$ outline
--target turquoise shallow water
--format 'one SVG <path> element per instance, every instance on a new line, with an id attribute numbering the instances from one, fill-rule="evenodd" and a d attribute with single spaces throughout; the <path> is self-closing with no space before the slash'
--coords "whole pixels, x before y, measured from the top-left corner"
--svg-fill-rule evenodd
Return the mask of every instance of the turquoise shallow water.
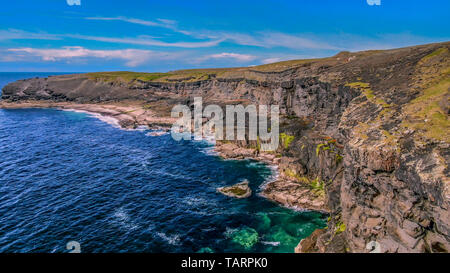
<path id="1" fill-rule="evenodd" d="M 325 216 L 311 212 L 297 212 L 283 208 L 255 194 L 244 200 L 233 199 L 216 192 L 217 187 L 234 184 L 248 178 L 254 192 L 259 193 L 261 185 L 271 178 L 272 172 L 266 165 L 252 161 L 227 161 L 210 154 L 210 145 L 205 142 L 182 141 L 177 143 L 168 135 L 157 137 L 147 136 L 145 131 L 126 131 L 118 129 L 86 114 L 47 109 L 22 109 L 18 110 L 0 110 L 0 228 L 0 252 L 66 252 L 66 242 L 74 240 L 79 242 L 83 252 L 291 252 L 301 239 L 307 236 L 314 230 L 325 226 Z M 13 80 L 37 75 L 29 74 L 0 73 L 0 85 Z"/>

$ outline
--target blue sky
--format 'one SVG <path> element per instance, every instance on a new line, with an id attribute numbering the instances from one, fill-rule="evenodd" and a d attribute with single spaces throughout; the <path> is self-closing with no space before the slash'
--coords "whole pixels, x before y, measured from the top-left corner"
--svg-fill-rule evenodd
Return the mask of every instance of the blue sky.
<path id="1" fill-rule="evenodd" d="M 164 1 L 142 0 L 80 0 L 81 5 L 70 5 L 66 2 L 76 0 L 15 0 L 3 3 L 0 12 L 0 71 L 66 71 L 71 72 L 127 70 L 136 71 L 161 72 L 186 68 L 249 66 L 283 60 L 331 56 L 343 50 L 356 51 L 370 49 L 383 49 L 450 40 L 450 0 L 381 0 L 381 5 L 368 5 L 367 0 L 313 0 L 260 0 L 256 1 L 212 0 L 168 0 Z"/>

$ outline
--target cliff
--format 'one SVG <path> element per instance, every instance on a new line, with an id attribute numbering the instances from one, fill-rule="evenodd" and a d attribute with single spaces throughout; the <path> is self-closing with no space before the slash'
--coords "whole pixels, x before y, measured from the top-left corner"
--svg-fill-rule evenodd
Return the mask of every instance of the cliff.
<path id="1" fill-rule="evenodd" d="M 205 104 L 279 104 L 282 117 L 280 132 L 281 145 L 275 156 L 280 167 L 281 179 L 269 185 L 264 193 L 272 199 L 283 204 L 302 207 L 300 193 L 308 192 L 308 198 L 317 198 L 319 207 L 323 205 L 330 214 L 328 228 L 314 232 L 309 238 L 302 241 L 296 250 L 303 252 L 368 252 L 366 245 L 373 241 L 378 242 L 382 252 L 446 252 L 450 251 L 449 177 L 450 141 L 449 134 L 450 42 L 383 51 L 343 52 L 331 58 L 291 61 L 246 68 L 174 71 L 166 73 L 111 72 L 56 76 L 40 79 L 36 78 L 18 81 L 3 87 L 2 108 L 24 102 L 43 103 L 49 102 L 82 103 L 132 103 L 144 109 L 149 109 L 160 115 L 167 115 L 173 105 L 177 103 L 192 104 L 194 96 L 202 96 Z M 254 143 L 242 141 L 236 144 L 243 147 L 254 147 Z"/>

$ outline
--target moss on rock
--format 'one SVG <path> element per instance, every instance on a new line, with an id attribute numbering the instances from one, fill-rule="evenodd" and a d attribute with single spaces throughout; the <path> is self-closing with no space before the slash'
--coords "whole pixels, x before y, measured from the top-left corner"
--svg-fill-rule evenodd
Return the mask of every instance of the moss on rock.
<path id="1" fill-rule="evenodd" d="M 222 187 L 217 189 L 218 191 L 227 196 L 238 198 L 246 198 L 250 196 L 251 196 L 252 191 L 248 185 L 249 184 L 248 180 L 244 180 L 243 182 L 227 187 Z"/>

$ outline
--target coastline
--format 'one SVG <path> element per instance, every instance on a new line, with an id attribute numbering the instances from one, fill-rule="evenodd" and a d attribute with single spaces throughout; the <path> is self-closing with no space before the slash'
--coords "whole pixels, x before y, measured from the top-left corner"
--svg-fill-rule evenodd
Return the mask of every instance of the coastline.
<path id="1" fill-rule="evenodd" d="M 214 145 L 213 151 L 215 155 L 227 160 L 240 160 L 249 159 L 265 163 L 268 167 L 272 169 L 272 176 L 260 186 L 260 191 L 258 195 L 285 208 L 297 211 L 314 211 L 326 214 L 331 213 L 326 206 L 325 198 L 318 198 L 309 187 L 294 180 L 280 171 L 282 158 L 270 153 L 258 152 L 254 149 L 241 147 L 231 142 L 224 143 L 220 141 L 213 141 Z M 0 101 L 0 109 L 46 108 L 85 113 L 90 115 L 117 128 L 125 130 L 135 130 L 144 125 L 149 129 L 162 130 L 161 134 L 157 132 L 152 135 L 157 136 L 167 133 L 173 123 L 177 119 L 166 117 L 162 117 L 148 109 L 143 109 L 141 104 L 128 105 L 126 106 L 115 104 L 83 104 L 62 102 L 58 103 L 48 102 L 29 102 L 13 103 Z M 305 239 L 302 239 L 294 250 L 295 253 L 300 253 L 298 249 L 301 243 Z"/>
<path id="2" fill-rule="evenodd" d="M 249 159 L 265 163 L 275 172 L 273 178 L 264 183 L 259 194 L 263 197 L 287 208 L 299 211 L 315 211 L 323 213 L 330 213 L 325 205 L 325 201 L 314 195 L 308 186 L 297 182 L 280 172 L 280 163 L 282 159 L 271 153 L 256 153 L 255 149 L 241 147 L 231 142 L 224 143 L 220 141 L 215 141 L 214 152 L 220 157 L 224 159 L 234 159 L 236 160 Z M 67 102 L 42 102 L 38 101 L 8 102 L 0 101 L 0 109 L 46 108 L 51 108 L 66 111 L 71 111 L 87 113 L 103 121 L 121 129 L 134 129 L 144 126 L 153 129 L 168 131 L 176 119 L 168 117 L 162 117 L 161 113 L 157 113 L 149 109 L 144 109 L 143 104 L 138 102 L 131 104 L 124 105 L 124 103 L 92 104 L 87 104 Z"/>
<path id="3" fill-rule="evenodd" d="M 89 104 L 65 102 L 45 102 L 35 101 L 13 102 L 4 102 L 0 101 L 0 109 L 12 109 L 35 108 L 50 108 L 67 111 L 83 112 L 92 115 L 97 118 L 112 125 L 117 126 L 122 129 L 135 129 L 141 126 L 147 126 L 151 129 L 166 129 L 170 127 L 176 119 L 168 117 L 162 117 L 153 111 L 144 108 L 142 103 L 127 104 L 121 103 L 111 103 L 105 104 L 101 103 L 97 104 L 89 103 Z"/>
<path id="4" fill-rule="evenodd" d="M 450 41 L 395 49 L 340 53 L 326 58 L 285 62 L 283 70 L 277 65 L 247 68 L 226 68 L 215 70 L 181 70 L 163 74 L 132 72 L 105 72 L 57 76 L 42 78 L 37 77 L 20 80 L 20 75 L 14 75 L 15 82 L 3 81 L 2 98 L 5 103 L 4 108 L 48 107 L 84 110 L 120 120 L 119 127 L 141 130 L 139 124 L 170 127 L 171 122 L 155 125 L 169 115 L 173 105 L 188 105 L 192 111 L 195 96 L 201 95 L 205 103 L 220 105 L 278 105 L 282 119 L 279 132 L 281 145 L 272 158 L 267 159 L 269 164 L 278 166 L 279 176 L 265 185 L 262 195 L 286 207 L 305 209 L 320 209 L 326 205 L 330 211 L 327 227 L 309 238 L 300 250 L 304 252 L 367 252 L 367 242 L 375 240 L 383 244 L 383 252 L 448 252 L 450 248 L 449 193 L 448 181 L 449 135 L 449 108 L 446 103 L 449 84 L 446 69 L 450 64 Z M 237 159 L 246 158 L 261 160 L 257 141 L 234 141 L 217 144 L 215 155 Z M 212 153 L 212 147 L 208 147 L 203 153 Z M 160 120 L 152 122 L 146 118 Z M 254 148 L 247 151 L 240 148 Z"/>

